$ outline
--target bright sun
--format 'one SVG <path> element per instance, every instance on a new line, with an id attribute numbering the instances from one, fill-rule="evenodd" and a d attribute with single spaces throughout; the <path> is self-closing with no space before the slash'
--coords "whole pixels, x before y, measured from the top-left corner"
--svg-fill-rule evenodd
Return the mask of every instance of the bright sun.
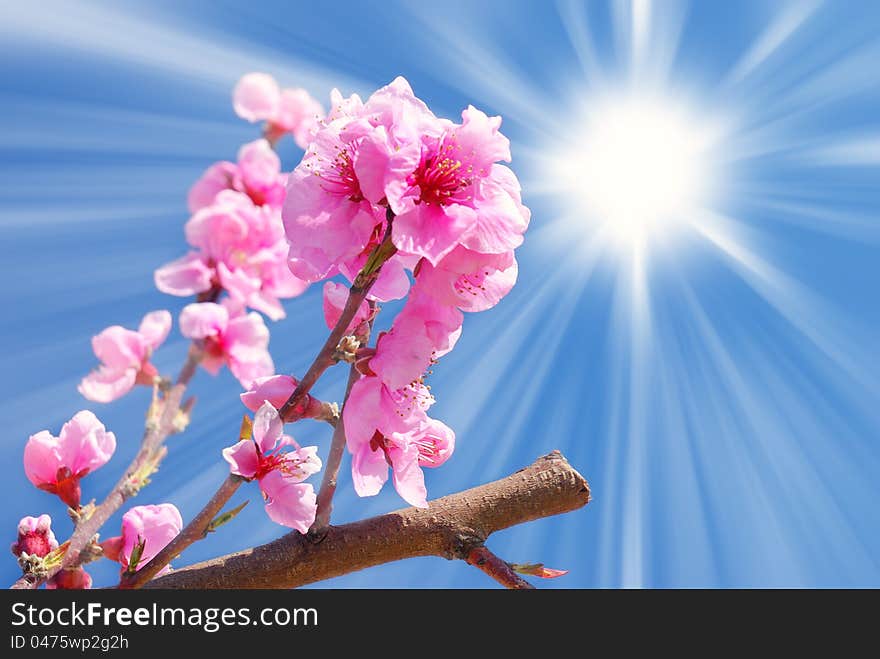
<path id="1" fill-rule="evenodd" d="M 557 163 L 566 185 L 584 205 L 577 210 L 579 218 L 604 232 L 618 246 L 641 249 L 648 241 L 668 238 L 673 231 L 690 220 L 695 210 L 704 206 L 710 193 L 712 178 L 710 150 L 714 143 L 713 132 L 703 125 L 684 107 L 669 99 L 637 95 L 608 97 L 591 105 L 583 123 L 583 133 L 572 142 Z"/>

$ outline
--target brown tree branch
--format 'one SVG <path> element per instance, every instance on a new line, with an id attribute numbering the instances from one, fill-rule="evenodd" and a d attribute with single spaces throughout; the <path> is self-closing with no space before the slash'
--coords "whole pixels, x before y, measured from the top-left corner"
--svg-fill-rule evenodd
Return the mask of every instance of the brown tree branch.
<path id="1" fill-rule="evenodd" d="M 468 564 L 476 567 L 494 579 L 506 588 L 511 589 L 534 589 L 535 587 L 517 574 L 508 563 L 504 561 L 483 545 L 472 547 L 465 559 Z"/>
<path id="2" fill-rule="evenodd" d="M 466 560 L 472 549 L 483 544 L 491 533 L 522 523 L 579 509 L 588 503 L 590 496 L 588 484 L 557 450 L 526 468 L 501 480 L 432 501 L 427 509 L 409 508 L 338 527 L 330 526 L 320 538 L 291 533 L 271 543 L 213 559 L 171 572 L 144 584 L 148 588 L 290 588 L 320 581 L 374 566 L 411 557 L 432 556 Z"/>

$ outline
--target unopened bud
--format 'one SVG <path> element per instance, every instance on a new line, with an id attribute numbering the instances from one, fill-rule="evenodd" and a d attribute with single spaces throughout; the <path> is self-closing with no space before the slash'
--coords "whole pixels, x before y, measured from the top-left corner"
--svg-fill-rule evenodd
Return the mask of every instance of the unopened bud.
<path id="1" fill-rule="evenodd" d="M 36 518 L 28 516 L 19 521 L 17 541 L 11 545 L 11 552 L 16 556 L 25 555 L 43 558 L 58 547 L 58 543 L 51 528 L 51 516 L 44 514 Z"/>
<path id="2" fill-rule="evenodd" d="M 354 363 L 356 353 L 360 346 L 360 342 L 356 336 L 352 335 L 347 335 L 342 337 L 338 343 L 334 357 L 339 361 L 344 361 L 348 363 Z"/>

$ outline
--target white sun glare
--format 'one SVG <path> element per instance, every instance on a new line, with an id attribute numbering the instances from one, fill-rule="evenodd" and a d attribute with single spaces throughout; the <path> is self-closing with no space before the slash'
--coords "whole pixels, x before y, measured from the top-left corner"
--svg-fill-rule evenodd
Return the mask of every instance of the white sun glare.
<path id="1" fill-rule="evenodd" d="M 584 132 L 567 147 L 556 162 L 563 182 L 584 205 L 576 210 L 577 219 L 599 230 L 620 247 L 641 250 L 649 240 L 669 238 L 676 229 L 692 220 L 695 212 L 707 204 L 713 188 L 712 148 L 718 135 L 709 124 L 702 122 L 685 106 L 671 99 L 654 96 L 629 94 L 608 97 L 597 103 L 592 103 L 583 123 Z"/>

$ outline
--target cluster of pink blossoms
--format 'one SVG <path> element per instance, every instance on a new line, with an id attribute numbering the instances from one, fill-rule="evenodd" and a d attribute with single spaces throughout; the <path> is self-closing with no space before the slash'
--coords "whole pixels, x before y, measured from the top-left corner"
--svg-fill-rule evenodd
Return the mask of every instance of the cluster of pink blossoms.
<path id="1" fill-rule="evenodd" d="M 454 451 L 455 432 L 426 413 L 434 401 L 423 376 L 460 339 L 464 312 L 493 308 L 512 288 L 517 278 L 516 250 L 531 218 L 514 173 L 502 163 L 510 160 L 509 140 L 499 132 L 501 121 L 469 106 L 458 123 L 436 117 L 400 77 L 366 100 L 332 91 L 329 115 L 302 89 L 281 89 L 269 75 L 254 72 L 243 77 L 233 93 L 234 112 L 249 122 L 264 122 L 263 137 L 241 147 L 236 162 L 222 161 L 209 167 L 191 189 L 185 235 L 191 249 L 186 255 L 155 270 L 155 283 L 161 292 L 197 298 L 179 313 L 180 333 L 201 347 L 201 365 L 212 374 L 226 365 L 247 391 L 240 398 L 255 415 L 251 436 L 222 451 L 232 473 L 258 482 L 269 518 L 305 534 L 316 518 L 316 493 L 305 480 L 322 469 L 316 446 L 300 447 L 284 430 L 279 411 L 299 384 L 291 375 L 276 375 L 268 349 L 269 331 L 260 313 L 275 321 L 285 316 L 280 300 L 301 295 L 310 284 L 340 275 L 352 283 L 380 244 L 388 255 L 376 280 L 346 330 L 350 335 L 378 312 L 377 302 L 407 298 L 389 331 L 380 333 L 374 348 L 361 345 L 353 357 L 361 377 L 353 385 L 342 414 L 355 491 L 361 496 L 377 495 L 390 475 L 398 493 L 413 506 L 428 506 L 423 468 L 442 465 Z M 65 424 L 57 438 L 45 430 L 31 436 L 24 451 L 25 473 L 35 486 L 56 495 L 73 510 L 80 509 L 80 479 L 111 459 L 117 439 L 90 411 L 81 411 Z M 159 386 L 162 380 L 150 359 L 172 329 L 172 314 L 164 310 L 147 313 L 136 331 L 113 325 L 94 337 L 91 345 L 100 363 L 78 386 L 90 401 L 111 402 L 138 385 Z M 120 563 L 123 571 L 138 569 L 158 554 L 183 529 L 181 514 L 172 504 L 136 506 L 124 514 L 121 535 L 100 543 L 105 556 Z M 47 557 L 58 548 L 48 515 L 22 518 L 12 550 L 22 564 Z M 337 325 L 349 297 L 348 286 L 326 280 L 322 307 L 328 328 Z M 290 175 L 284 173 L 273 145 L 287 133 L 307 152 Z M 88 588 L 92 580 L 80 566 L 56 572 L 47 588 Z M 294 411 L 300 417 L 323 418 L 324 404 L 306 394 Z"/>
<path id="2" fill-rule="evenodd" d="M 77 413 L 64 425 L 57 437 L 45 429 L 29 437 L 24 452 L 24 469 L 29 480 L 40 489 L 55 495 L 74 511 L 80 509 L 81 491 L 80 480 L 109 461 L 116 449 L 116 439 L 92 412 L 85 410 Z M 144 544 L 139 564 L 146 563 L 171 541 L 182 529 L 181 515 L 172 504 L 161 504 L 156 506 L 136 506 L 123 515 L 123 530 L 121 536 L 107 540 L 101 546 L 106 557 L 120 562 L 127 570 L 133 549 L 137 544 Z M 17 540 L 11 546 L 12 553 L 22 562 L 45 558 L 60 547 L 51 528 L 51 516 L 44 514 L 36 518 L 28 516 L 20 520 Z M 91 587 L 91 577 L 81 566 L 59 570 L 45 585 L 50 589 L 82 589 Z M 152 326 L 146 321 L 141 327 Z"/>
<path id="3" fill-rule="evenodd" d="M 240 307 L 250 307 L 276 320 L 285 316 L 280 300 L 300 295 L 309 284 L 294 276 L 285 264 L 288 249 L 284 236 L 280 213 L 284 199 L 287 174 L 281 172 L 281 162 L 272 145 L 286 133 L 290 133 L 302 148 L 308 144 L 323 114 L 321 106 L 302 89 L 279 89 L 277 83 L 267 74 L 253 73 L 243 77 L 234 91 L 234 106 L 238 115 L 249 121 L 266 121 L 265 137 L 240 147 L 237 163 L 222 161 L 212 165 L 192 188 L 189 195 L 189 208 L 193 214 L 185 227 L 186 239 L 193 249 L 187 255 L 158 269 L 155 274 L 156 286 L 170 295 L 189 296 L 224 289 Z"/>
<path id="4" fill-rule="evenodd" d="M 370 254 L 389 229 L 396 253 L 387 261 L 370 293 L 377 301 L 409 297 L 390 330 L 379 337 L 374 354 L 360 365 L 365 375 L 354 384 L 343 414 L 355 488 L 361 496 L 376 494 L 388 478 L 389 466 L 396 489 L 405 500 L 418 507 L 427 505 L 422 468 L 441 465 L 453 451 L 454 432 L 426 414 L 433 401 L 422 377 L 433 362 L 453 348 L 461 333 L 463 311 L 482 311 L 495 305 L 514 285 L 518 270 L 513 250 L 521 244 L 531 215 L 522 203 L 517 178 L 501 161 L 510 161 L 509 140 L 499 132 L 501 117 L 490 117 L 471 106 L 463 111 L 461 124 L 437 117 L 414 94 L 404 78 L 398 78 L 363 102 L 356 94 L 345 100 L 334 91 L 331 112 L 320 126 L 300 165 L 290 174 L 282 216 L 288 240 L 290 270 L 300 279 L 310 283 L 341 274 L 352 282 Z M 329 321 L 345 302 L 336 284 L 325 286 L 325 314 Z"/>

